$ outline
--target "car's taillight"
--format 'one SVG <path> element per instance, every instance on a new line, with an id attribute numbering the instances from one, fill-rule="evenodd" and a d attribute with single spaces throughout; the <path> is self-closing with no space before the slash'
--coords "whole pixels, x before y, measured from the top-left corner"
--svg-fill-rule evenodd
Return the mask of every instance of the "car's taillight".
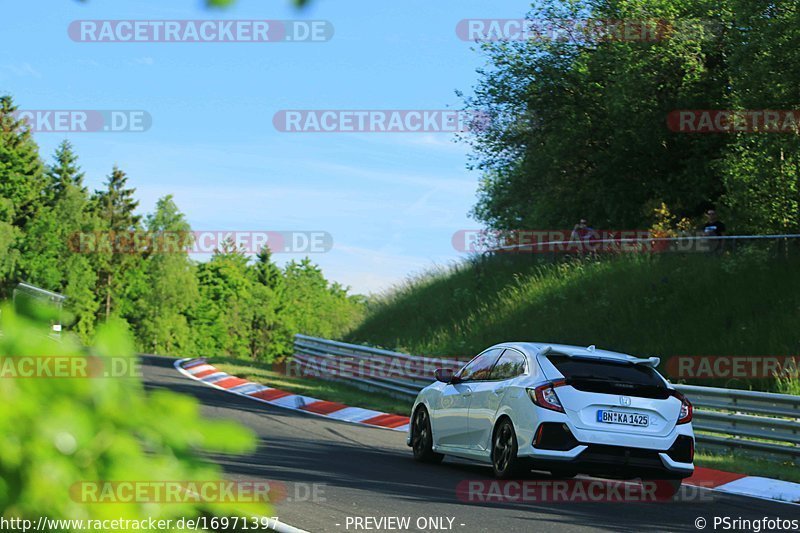
<path id="1" fill-rule="evenodd" d="M 686 423 L 691 422 L 693 414 L 693 406 L 685 396 L 680 392 L 675 390 L 671 390 L 670 393 L 671 395 L 681 401 L 681 407 L 679 416 L 677 424 L 682 424 Z"/>
<path id="2" fill-rule="evenodd" d="M 553 382 L 549 382 L 532 389 L 528 389 L 528 393 L 532 401 L 538 406 L 547 409 L 563 413 L 564 410 L 556 393 L 555 389 L 566 384 L 567 383 L 563 380 Z"/>

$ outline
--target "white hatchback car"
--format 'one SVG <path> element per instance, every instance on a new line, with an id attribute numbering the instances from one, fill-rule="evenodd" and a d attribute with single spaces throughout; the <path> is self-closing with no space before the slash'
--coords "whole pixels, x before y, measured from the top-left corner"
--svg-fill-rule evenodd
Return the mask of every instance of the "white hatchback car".
<path id="1" fill-rule="evenodd" d="M 571 477 L 579 473 L 624 479 L 669 479 L 676 486 L 693 472 L 694 440 L 692 425 L 692 404 L 657 372 L 658 358 L 643 358 L 588 347 L 527 343 L 501 343 L 479 354 L 456 373 L 436 370 L 436 382 L 420 391 L 413 407 L 407 441 L 418 461 L 439 462 L 446 454 L 491 464 L 498 479 L 509 478 L 531 469 L 549 471 L 557 477 Z"/>

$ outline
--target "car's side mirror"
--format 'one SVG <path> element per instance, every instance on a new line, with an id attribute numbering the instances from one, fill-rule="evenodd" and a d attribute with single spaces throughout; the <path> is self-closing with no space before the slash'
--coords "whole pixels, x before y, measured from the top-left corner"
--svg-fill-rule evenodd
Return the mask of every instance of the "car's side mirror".
<path id="1" fill-rule="evenodd" d="M 453 370 L 449 369 L 444 369 L 440 368 L 436 369 L 434 374 L 435 378 L 438 382 L 449 383 L 454 382 L 454 374 Z"/>

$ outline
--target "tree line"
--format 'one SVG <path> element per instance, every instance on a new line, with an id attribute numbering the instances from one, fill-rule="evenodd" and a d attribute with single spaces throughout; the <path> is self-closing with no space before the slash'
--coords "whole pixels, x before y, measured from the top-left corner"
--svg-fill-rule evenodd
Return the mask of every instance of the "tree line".
<path id="1" fill-rule="evenodd" d="M 659 22 L 659 37 L 642 39 L 576 33 L 567 38 L 548 38 L 552 32 L 520 41 L 489 41 L 479 44 L 487 59 L 473 95 L 465 98 L 466 108 L 488 113 L 495 119 L 471 137 L 473 150 L 472 167 L 482 172 L 478 202 L 472 214 L 479 220 L 498 230 L 571 227 L 578 218 L 588 218 L 597 228 L 644 229 L 663 218 L 698 223 L 704 211 L 714 207 L 734 233 L 779 233 L 800 231 L 800 137 L 797 126 L 780 133 L 741 131 L 708 134 L 670 129 L 668 119 L 675 110 L 797 110 L 800 101 L 800 6 L 796 1 L 746 0 L 544 0 L 535 4 L 528 18 L 557 26 L 580 20 L 613 23 Z"/>
<path id="2" fill-rule="evenodd" d="M 101 189 L 91 193 L 84 184 L 84 176 L 73 148 L 67 140 L 58 146 L 49 165 L 44 163 L 28 126 L 14 115 L 17 109 L 11 96 L 0 97 L 0 297 L 8 298 L 13 287 L 21 280 L 65 295 L 66 326 L 87 343 L 91 341 L 99 323 L 121 318 L 137 341 L 138 349 L 150 353 L 193 356 L 225 355 L 270 361 L 290 355 L 293 334 L 300 332 L 327 337 L 338 337 L 362 317 L 364 306 L 363 297 L 348 294 L 348 289 L 326 279 L 320 269 L 307 258 L 289 262 L 282 268 L 275 264 L 266 246 L 252 260 L 232 241 L 223 242 L 206 263 L 192 260 L 187 251 L 160 253 L 158 249 L 144 249 L 139 253 L 115 253 L 115 249 L 99 247 L 89 253 L 75 245 L 75 235 L 191 233 L 190 225 L 170 194 L 158 200 L 153 213 L 138 215 L 139 204 L 125 172 L 115 165 Z"/>

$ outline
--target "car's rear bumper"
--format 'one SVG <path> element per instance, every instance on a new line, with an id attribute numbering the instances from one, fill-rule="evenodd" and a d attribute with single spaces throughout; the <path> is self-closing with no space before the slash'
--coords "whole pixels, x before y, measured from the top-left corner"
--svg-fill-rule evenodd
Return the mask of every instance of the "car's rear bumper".
<path id="1" fill-rule="evenodd" d="M 526 459 L 532 468 L 540 470 L 567 471 L 606 477 L 625 479 L 636 477 L 650 479 L 681 479 L 691 476 L 694 471 L 694 464 L 674 460 L 666 449 L 662 451 L 618 446 L 587 444 L 581 444 L 567 451 L 541 450 L 534 449 L 525 453 L 520 453 L 519 457 Z"/>
<path id="2" fill-rule="evenodd" d="M 689 477 L 693 472 L 694 436 L 691 424 L 674 425 L 667 434 L 641 434 L 616 428 L 596 429 L 576 428 L 565 414 L 547 410 L 538 409 L 515 411 L 512 416 L 517 431 L 518 455 L 530 460 L 536 469 L 549 470 L 564 470 L 609 477 L 659 477 L 667 479 L 677 479 Z"/>

